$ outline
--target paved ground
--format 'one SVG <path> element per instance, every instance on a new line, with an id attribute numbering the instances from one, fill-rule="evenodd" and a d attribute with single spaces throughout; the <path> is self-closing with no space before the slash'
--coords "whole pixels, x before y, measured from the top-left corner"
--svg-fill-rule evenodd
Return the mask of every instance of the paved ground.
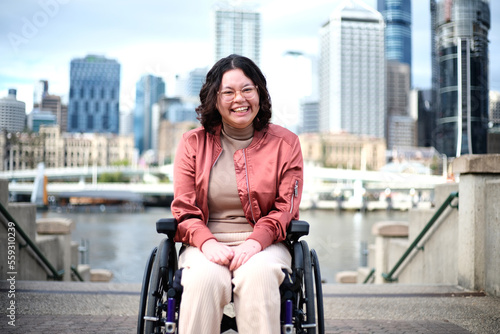
<path id="1" fill-rule="evenodd" d="M 480 293 L 464 291 L 457 287 L 449 286 L 360 285 L 347 285 L 328 284 L 324 285 L 324 297 L 326 333 L 500 333 L 500 298 L 493 298 Z M 3 281 L 0 286 L 0 333 L 49 333 L 53 334 L 64 333 L 92 334 L 97 333 L 135 333 L 140 285 L 136 284 L 41 282 L 31 282 L 17 281 L 16 286 L 15 299 L 9 297 L 8 287 Z M 15 300 L 15 327 L 9 324 L 9 305 L 10 300 Z"/>

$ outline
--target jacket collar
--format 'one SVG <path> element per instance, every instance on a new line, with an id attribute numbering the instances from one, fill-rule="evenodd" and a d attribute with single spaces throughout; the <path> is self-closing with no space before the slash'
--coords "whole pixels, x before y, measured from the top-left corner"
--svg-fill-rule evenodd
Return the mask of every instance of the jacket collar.
<path id="1" fill-rule="evenodd" d="M 256 130 L 254 130 L 253 140 L 252 141 L 248 147 L 249 148 L 251 148 L 259 144 L 259 143 L 264 136 L 268 130 L 269 125 L 267 127 L 260 131 Z M 222 124 L 221 124 L 214 128 L 214 134 L 207 133 L 209 137 L 212 137 L 216 144 L 222 148 L 221 146 L 221 142 L 220 137 L 222 128 Z"/>

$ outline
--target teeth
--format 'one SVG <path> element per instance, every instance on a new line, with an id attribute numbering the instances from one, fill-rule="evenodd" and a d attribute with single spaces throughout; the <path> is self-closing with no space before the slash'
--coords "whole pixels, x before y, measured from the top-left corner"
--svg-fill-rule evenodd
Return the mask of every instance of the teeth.
<path id="1" fill-rule="evenodd" d="M 247 110 L 249 108 L 247 107 L 242 107 L 234 109 L 235 112 L 243 112 Z"/>

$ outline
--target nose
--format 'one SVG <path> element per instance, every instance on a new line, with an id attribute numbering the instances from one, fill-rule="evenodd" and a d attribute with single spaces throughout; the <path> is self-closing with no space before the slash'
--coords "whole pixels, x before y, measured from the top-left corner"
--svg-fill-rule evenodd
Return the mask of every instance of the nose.
<path id="1" fill-rule="evenodd" d="M 235 95 L 233 101 L 240 100 L 246 100 L 246 98 L 245 98 L 240 90 L 236 91 L 235 90 Z"/>

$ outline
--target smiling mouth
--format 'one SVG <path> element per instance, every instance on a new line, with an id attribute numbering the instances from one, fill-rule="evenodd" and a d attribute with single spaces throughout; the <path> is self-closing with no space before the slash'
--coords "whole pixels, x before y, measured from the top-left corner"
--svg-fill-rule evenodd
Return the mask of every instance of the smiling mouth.
<path id="1" fill-rule="evenodd" d="M 243 113 L 248 111 L 249 107 L 241 107 L 233 109 L 233 112 L 238 113 Z"/>

